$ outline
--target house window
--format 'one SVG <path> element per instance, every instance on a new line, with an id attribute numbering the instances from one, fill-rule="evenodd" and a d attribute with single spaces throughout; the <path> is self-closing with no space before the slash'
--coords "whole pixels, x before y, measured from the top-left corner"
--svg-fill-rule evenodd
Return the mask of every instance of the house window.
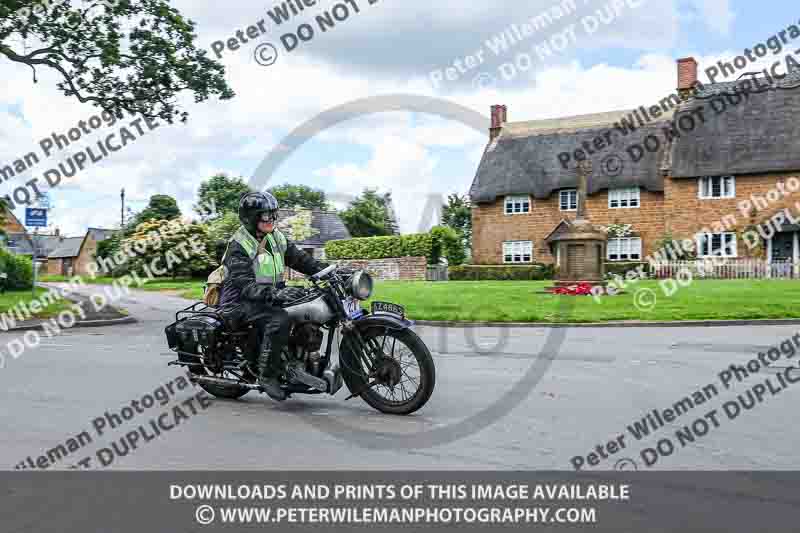
<path id="1" fill-rule="evenodd" d="M 697 241 L 698 257 L 737 257 L 737 241 L 735 233 L 707 233 L 698 235 Z"/>
<path id="2" fill-rule="evenodd" d="M 503 243 L 503 249 L 504 263 L 531 263 L 533 259 L 533 241 L 508 241 Z"/>
<path id="3" fill-rule="evenodd" d="M 640 190 L 637 186 L 632 188 L 627 188 L 613 189 L 609 190 L 608 199 L 608 206 L 613 209 L 630 208 L 638 208 L 640 205 Z"/>
<path id="4" fill-rule="evenodd" d="M 699 179 L 699 189 L 698 194 L 699 198 L 704 199 L 735 198 L 735 180 L 734 176 L 714 176 L 712 177 L 703 177 Z"/>
<path id="5" fill-rule="evenodd" d="M 560 191 L 560 211 L 573 211 L 577 210 L 577 189 L 566 189 Z"/>
<path id="6" fill-rule="evenodd" d="M 507 196 L 505 199 L 505 214 L 508 215 L 530 213 L 530 203 L 531 205 L 530 197 L 526 196 Z"/>
<path id="7" fill-rule="evenodd" d="M 609 261 L 636 261 L 641 260 L 642 254 L 642 245 L 641 238 L 617 238 L 609 239 L 607 245 L 607 257 Z"/>

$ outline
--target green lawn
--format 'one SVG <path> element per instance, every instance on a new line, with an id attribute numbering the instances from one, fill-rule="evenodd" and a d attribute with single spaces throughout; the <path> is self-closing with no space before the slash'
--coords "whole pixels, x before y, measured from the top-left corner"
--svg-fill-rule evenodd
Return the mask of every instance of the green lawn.
<path id="1" fill-rule="evenodd" d="M 409 318 L 420 320 L 492 321 L 501 322 L 597 322 L 633 320 L 648 321 L 800 318 L 800 281 L 774 280 L 700 280 L 670 296 L 664 294 L 657 281 L 643 281 L 626 289 L 626 294 L 601 298 L 599 303 L 590 296 L 557 296 L 543 293 L 544 289 L 553 285 L 548 281 L 524 282 L 376 282 L 374 299 L 393 302 L 405 306 Z M 198 300 L 203 296 L 203 280 L 153 280 L 145 285 L 145 290 L 165 290 L 176 291 L 186 298 Z M 633 304 L 636 289 L 651 289 L 656 295 L 656 305 L 650 310 L 640 310 Z M 105 280 L 98 278 L 97 282 L 110 282 L 110 278 Z"/>
<path id="2" fill-rule="evenodd" d="M 4 313 L 10 310 L 20 302 L 29 302 L 34 298 L 30 290 L 23 290 L 19 291 L 10 291 L 0 294 L 0 313 Z M 33 315 L 38 318 L 46 318 L 51 317 L 68 308 L 72 305 L 71 301 L 64 299 L 60 299 L 47 306 L 39 312 Z M 48 291 L 42 288 L 37 288 L 36 293 L 37 299 Z M 23 313 L 25 311 L 20 309 Z"/>
<path id="3" fill-rule="evenodd" d="M 666 321 L 679 320 L 734 319 L 800 318 L 800 281 L 787 281 L 710 280 L 696 282 L 669 297 L 662 292 L 657 281 L 643 281 L 629 288 L 625 294 L 601 298 L 599 303 L 590 296 L 556 296 L 541 292 L 553 282 L 382 282 L 376 284 L 375 298 L 405 305 L 409 318 L 423 320 L 495 321 L 502 322 L 597 322 L 625 320 Z M 633 303 L 636 288 L 652 289 L 657 297 L 656 304 L 650 311 L 640 310 Z"/>

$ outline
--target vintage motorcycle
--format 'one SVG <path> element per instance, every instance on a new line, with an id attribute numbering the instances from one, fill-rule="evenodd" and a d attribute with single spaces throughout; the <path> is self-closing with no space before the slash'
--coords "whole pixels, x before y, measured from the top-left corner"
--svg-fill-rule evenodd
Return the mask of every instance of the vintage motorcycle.
<path id="1" fill-rule="evenodd" d="M 424 406 L 435 388 L 435 366 L 430 352 L 422 340 L 410 329 L 414 322 L 407 320 L 402 306 L 384 302 L 372 302 L 369 313 L 359 303 L 370 298 L 373 287 L 372 277 L 365 271 L 346 271 L 332 265 L 307 278 L 309 286 L 295 292 L 297 297 L 281 305 L 289 315 L 291 327 L 289 341 L 282 355 L 281 387 L 289 394 L 336 394 L 344 382 L 351 393 L 346 400 L 360 396 L 366 403 L 383 413 L 405 415 L 412 413 Z M 263 392 L 246 358 L 247 349 L 255 340 L 256 330 L 252 322 L 235 331 L 231 329 L 217 309 L 199 302 L 176 313 L 176 321 L 165 328 L 169 348 L 178 354 L 178 359 L 168 364 L 189 367 L 195 381 L 207 392 L 220 398 L 237 399 L 252 390 Z M 338 348 L 339 365 L 331 364 L 334 336 L 340 337 Z M 326 345 L 324 355 L 320 353 L 324 337 Z"/>

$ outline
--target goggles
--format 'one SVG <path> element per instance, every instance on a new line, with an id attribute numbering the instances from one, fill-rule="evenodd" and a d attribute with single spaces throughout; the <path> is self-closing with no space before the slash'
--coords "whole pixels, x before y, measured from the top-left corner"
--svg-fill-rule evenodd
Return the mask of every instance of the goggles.
<path id="1" fill-rule="evenodd" d="M 268 211 L 260 214 L 258 221 L 260 222 L 275 223 L 278 219 L 278 211 Z"/>

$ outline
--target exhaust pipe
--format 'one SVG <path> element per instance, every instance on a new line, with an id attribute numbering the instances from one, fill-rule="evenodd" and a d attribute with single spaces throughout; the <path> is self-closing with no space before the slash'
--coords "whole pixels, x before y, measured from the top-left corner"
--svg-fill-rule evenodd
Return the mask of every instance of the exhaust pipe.
<path id="1" fill-rule="evenodd" d="M 246 388 L 250 390 L 258 390 L 260 389 L 259 385 L 244 383 L 230 379 L 213 377 L 209 376 L 193 375 L 190 380 L 197 383 L 203 383 L 212 385 L 229 386 L 234 386 Z"/>
<path id="2" fill-rule="evenodd" d="M 343 385 L 343 381 L 339 367 L 335 367 L 327 370 L 323 373 L 323 379 L 316 378 L 302 371 L 304 381 L 314 381 L 314 386 L 304 382 L 304 384 L 320 391 L 333 395 L 340 390 Z M 210 376 L 192 375 L 190 379 L 194 382 L 221 386 L 233 386 L 242 387 L 252 391 L 261 391 L 261 387 L 257 384 L 243 383 L 235 380 Z M 296 374 L 292 377 L 301 377 Z"/>

